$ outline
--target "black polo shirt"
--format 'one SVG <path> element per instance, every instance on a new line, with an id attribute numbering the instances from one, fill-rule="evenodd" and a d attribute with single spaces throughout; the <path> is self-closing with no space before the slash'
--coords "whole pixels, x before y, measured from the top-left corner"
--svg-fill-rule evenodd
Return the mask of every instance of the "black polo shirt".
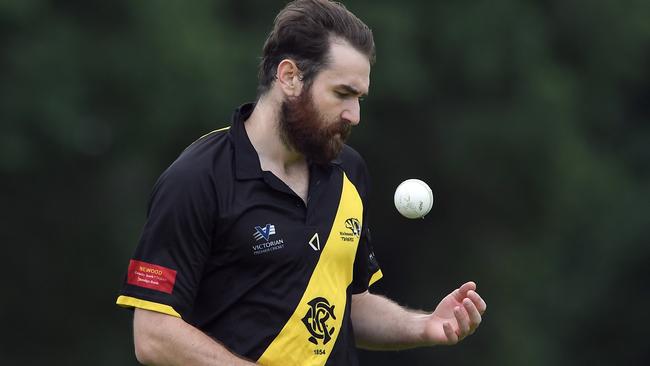
<path id="1" fill-rule="evenodd" d="M 235 111 L 231 127 L 209 133 L 191 144 L 160 177 L 154 186 L 142 235 L 128 270 L 117 304 L 129 308 L 142 308 L 180 317 L 222 343 L 234 352 L 266 365 L 357 365 L 355 343 L 350 317 L 351 295 L 364 291 L 382 275 L 371 248 L 365 211 L 368 186 L 368 173 L 364 162 L 357 152 L 346 145 L 337 159 L 325 166 L 311 165 L 308 200 L 307 204 L 271 172 L 261 170 L 258 156 L 247 135 L 244 125 L 255 105 L 247 104 Z"/>

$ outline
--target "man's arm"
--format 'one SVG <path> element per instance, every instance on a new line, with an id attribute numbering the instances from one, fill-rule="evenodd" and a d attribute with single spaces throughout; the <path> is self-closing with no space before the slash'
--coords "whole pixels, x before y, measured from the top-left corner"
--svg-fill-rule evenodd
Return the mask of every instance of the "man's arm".
<path id="1" fill-rule="evenodd" d="M 481 316 L 488 307 L 476 291 L 476 285 L 472 282 L 468 282 L 445 297 L 439 304 L 433 313 L 427 313 L 410 310 L 403 307 L 384 297 L 366 292 L 352 296 L 351 315 L 357 344 L 360 348 L 382 350 L 393 350 L 411 348 L 420 346 L 447 345 L 455 344 L 475 331 L 482 320 Z"/>
<path id="2" fill-rule="evenodd" d="M 136 358 L 141 363 L 147 365 L 210 365 L 215 366 L 220 365 L 237 366 L 256 365 L 233 354 L 225 347 L 194 327 L 179 318 L 161 313 L 136 308 L 134 315 L 134 338 Z"/>

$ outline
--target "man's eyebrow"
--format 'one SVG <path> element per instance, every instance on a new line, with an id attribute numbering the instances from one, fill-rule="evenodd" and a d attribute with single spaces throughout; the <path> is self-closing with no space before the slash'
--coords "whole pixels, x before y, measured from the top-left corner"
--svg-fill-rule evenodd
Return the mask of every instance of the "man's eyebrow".
<path id="1" fill-rule="evenodd" d="M 361 97 L 365 97 L 369 94 L 367 93 L 363 93 L 351 86 L 346 84 L 340 84 L 342 85 L 338 85 L 337 88 L 343 89 L 347 92 Z"/>

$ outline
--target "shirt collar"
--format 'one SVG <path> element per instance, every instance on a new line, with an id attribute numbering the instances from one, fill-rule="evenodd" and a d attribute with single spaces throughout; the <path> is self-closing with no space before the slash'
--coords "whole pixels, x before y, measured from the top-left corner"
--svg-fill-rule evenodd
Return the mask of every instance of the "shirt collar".
<path id="1" fill-rule="evenodd" d="M 232 127 L 230 130 L 230 135 L 234 144 L 236 177 L 239 179 L 253 179 L 262 177 L 262 172 L 259 157 L 250 140 L 245 129 L 244 123 L 250 116 L 255 106 L 254 102 L 242 105 L 234 111 L 232 118 Z"/>

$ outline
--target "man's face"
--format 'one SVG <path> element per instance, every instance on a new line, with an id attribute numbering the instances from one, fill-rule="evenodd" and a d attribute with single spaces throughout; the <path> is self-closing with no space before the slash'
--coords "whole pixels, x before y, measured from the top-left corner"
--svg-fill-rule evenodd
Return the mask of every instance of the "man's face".
<path id="1" fill-rule="evenodd" d="M 312 162 L 323 164 L 332 160 L 339 154 L 353 126 L 358 124 L 360 120 L 360 112 L 359 99 L 368 92 L 370 67 L 367 57 L 345 43 L 333 41 L 330 50 L 330 62 L 315 78 L 309 87 L 303 89 L 298 97 L 288 98 L 282 103 L 280 122 L 281 135 L 284 142 L 302 154 Z"/>

